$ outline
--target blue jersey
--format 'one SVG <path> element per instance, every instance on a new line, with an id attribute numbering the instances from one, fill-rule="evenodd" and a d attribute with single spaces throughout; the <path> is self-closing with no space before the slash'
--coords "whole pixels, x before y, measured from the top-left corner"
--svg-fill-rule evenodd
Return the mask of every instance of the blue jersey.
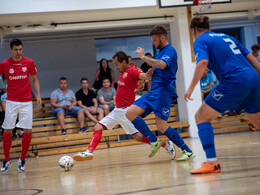
<path id="1" fill-rule="evenodd" d="M 222 33 L 206 32 L 196 39 L 194 43 L 194 50 L 197 64 L 200 60 L 205 59 L 209 61 L 208 68 L 212 70 L 216 75 L 220 82 L 224 80 L 230 83 L 237 84 L 238 87 L 244 86 L 249 87 L 255 87 L 259 86 L 260 82 L 259 76 L 247 60 L 246 57 L 249 53 L 249 51 L 241 45 L 238 41 L 231 37 Z"/>
<path id="2" fill-rule="evenodd" d="M 173 97 L 177 97 L 176 91 L 174 83 L 176 79 L 176 74 L 178 66 L 177 63 L 177 53 L 175 49 L 170 45 L 169 44 L 162 48 L 163 49 L 158 49 L 154 59 L 156 59 L 165 61 L 167 65 L 166 68 L 162 69 L 154 68 L 154 71 L 151 82 L 151 90 L 147 93 L 166 95 Z"/>

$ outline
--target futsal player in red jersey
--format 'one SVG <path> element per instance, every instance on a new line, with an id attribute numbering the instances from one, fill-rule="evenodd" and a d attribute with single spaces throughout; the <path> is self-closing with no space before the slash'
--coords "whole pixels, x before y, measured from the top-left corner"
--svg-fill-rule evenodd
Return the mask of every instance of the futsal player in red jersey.
<path id="1" fill-rule="evenodd" d="M 16 127 L 24 129 L 24 133 L 22 141 L 22 152 L 20 157 L 17 162 L 18 164 L 18 170 L 23 172 L 25 169 L 25 158 L 29 148 L 31 142 L 32 134 L 32 97 L 30 80 L 29 75 L 31 75 L 33 85 L 37 94 L 37 104 L 40 105 L 41 103 L 40 88 L 39 82 L 37 78 L 37 71 L 34 62 L 30 59 L 23 56 L 22 57 L 23 45 L 20 39 L 12 39 L 10 43 L 10 51 L 12 56 L 8 59 L 0 63 L 0 74 L 5 73 L 7 81 L 7 95 L 5 117 L 4 122 L 2 126 L 5 130 L 4 129 L 3 142 L 3 146 L 5 158 L 0 172 L 6 172 L 12 163 L 10 160 L 10 151 L 12 143 L 12 129 Z M 19 122 L 16 124 L 17 115 L 19 118 Z"/>
<path id="2" fill-rule="evenodd" d="M 150 80 L 154 69 L 150 69 L 147 73 L 143 73 L 140 69 L 133 65 L 129 64 L 127 55 L 124 52 L 120 51 L 113 56 L 113 62 L 116 68 L 120 73 L 118 81 L 118 84 L 115 101 L 116 103 L 116 108 L 98 123 L 94 127 L 94 131 L 87 151 L 79 153 L 73 156 L 74 160 L 79 161 L 89 160 L 93 159 L 93 152 L 101 140 L 102 134 L 102 130 L 107 129 L 112 129 L 115 125 L 120 124 L 126 133 L 127 134 L 131 134 L 133 138 L 137 141 L 151 144 L 148 139 L 142 135 L 126 117 L 125 115 L 127 110 L 131 104 L 135 101 L 135 97 L 138 87 L 138 82 L 141 80 Z M 171 157 L 171 159 L 175 159 L 175 152 L 173 142 L 169 141 L 163 143 L 162 147 L 164 147 Z"/>

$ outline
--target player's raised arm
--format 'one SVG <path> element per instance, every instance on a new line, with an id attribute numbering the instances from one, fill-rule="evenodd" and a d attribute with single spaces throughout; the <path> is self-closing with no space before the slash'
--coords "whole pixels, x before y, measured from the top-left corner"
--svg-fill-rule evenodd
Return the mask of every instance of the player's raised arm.
<path id="1" fill-rule="evenodd" d="M 140 59 L 141 59 L 151 66 L 156 68 L 163 69 L 166 67 L 167 67 L 167 65 L 165 61 L 157 59 L 154 59 L 144 55 L 144 49 L 140 47 L 139 46 L 135 52 L 137 54 L 138 54 Z"/>

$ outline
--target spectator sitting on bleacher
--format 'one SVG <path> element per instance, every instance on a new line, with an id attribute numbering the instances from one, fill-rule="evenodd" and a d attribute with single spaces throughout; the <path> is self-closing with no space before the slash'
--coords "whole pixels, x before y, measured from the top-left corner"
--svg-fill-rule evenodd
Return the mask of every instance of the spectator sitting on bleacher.
<path id="1" fill-rule="evenodd" d="M 208 72 L 208 69 L 206 69 L 201 79 L 200 80 L 201 93 L 202 97 L 202 101 L 204 101 L 204 100 L 209 94 L 215 86 L 213 78 L 211 74 L 211 73 Z"/>
<path id="2" fill-rule="evenodd" d="M 104 110 L 104 114 L 105 116 L 109 114 L 109 112 L 113 110 L 115 107 L 115 98 L 116 92 L 115 88 L 111 87 L 111 84 L 108 78 L 104 78 L 102 84 L 103 87 L 97 91 L 97 97 L 99 102 L 99 106 L 98 107 Z"/>
<path id="3" fill-rule="evenodd" d="M 81 86 L 83 87 L 76 92 L 76 96 L 77 102 L 80 107 L 84 109 L 84 112 L 89 119 L 96 123 L 102 119 L 103 117 L 104 119 L 104 113 L 103 109 L 99 108 L 98 107 L 98 103 L 96 97 L 96 95 L 94 91 L 90 89 L 88 89 L 89 84 L 87 78 L 82 78 L 80 82 L 81 82 Z M 98 120 L 92 115 L 94 114 L 98 114 Z"/>
<path id="4" fill-rule="evenodd" d="M 67 87 L 68 85 L 67 78 L 63 77 L 62 76 L 59 80 L 59 84 L 60 88 L 57 89 L 52 92 L 50 97 L 51 101 L 51 106 L 53 107 L 53 111 L 54 115 L 58 117 L 58 120 L 60 125 L 62 129 L 61 131 L 63 136 L 64 135 L 68 132 L 67 131 L 65 127 L 65 121 L 64 117 L 68 115 L 77 115 L 80 127 L 80 133 L 83 132 L 88 132 L 88 131 L 84 126 L 84 109 L 81 108 L 77 106 L 76 107 L 77 103 L 76 98 L 72 90 L 68 89 Z"/>

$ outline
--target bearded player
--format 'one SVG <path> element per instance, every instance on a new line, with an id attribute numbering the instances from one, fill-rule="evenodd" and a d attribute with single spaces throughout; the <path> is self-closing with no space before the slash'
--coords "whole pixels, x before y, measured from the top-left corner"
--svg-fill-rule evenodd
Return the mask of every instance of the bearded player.
<path id="1" fill-rule="evenodd" d="M 116 104 L 116 108 L 98 123 L 94 127 L 94 131 L 87 151 L 79 153 L 73 156 L 74 160 L 79 161 L 89 160 L 93 159 L 93 152 L 101 140 L 102 134 L 102 130 L 107 129 L 112 129 L 115 125 L 120 124 L 127 134 L 131 134 L 133 138 L 137 141 L 146 143 L 150 144 L 150 141 L 140 133 L 126 117 L 125 115 L 127 110 L 131 104 L 135 101 L 135 97 L 138 87 L 138 81 L 143 80 L 150 80 L 153 70 L 152 69 L 146 73 L 144 73 L 139 69 L 135 66 L 129 64 L 127 55 L 124 52 L 120 51 L 113 56 L 113 62 L 116 68 L 120 73 L 118 81 L 118 86 L 115 100 Z M 169 142 L 163 142 L 162 145 L 166 150 L 166 151 L 170 153 L 171 159 L 175 159 L 175 152 L 173 144 L 170 140 Z"/>

